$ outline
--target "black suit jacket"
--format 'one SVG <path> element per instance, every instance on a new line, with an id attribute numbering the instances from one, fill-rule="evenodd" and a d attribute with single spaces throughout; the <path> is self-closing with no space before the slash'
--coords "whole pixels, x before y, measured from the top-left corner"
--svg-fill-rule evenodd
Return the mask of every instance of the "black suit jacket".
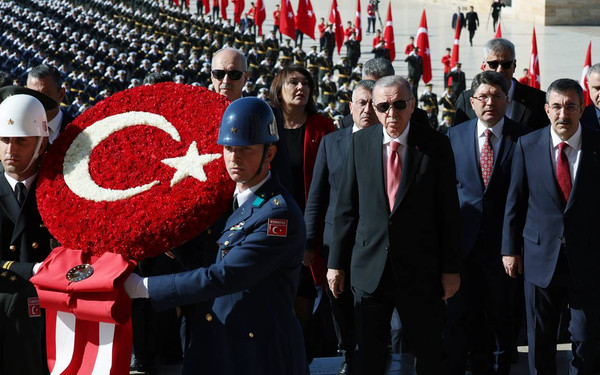
<path id="1" fill-rule="evenodd" d="M 466 17 L 466 22 L 468 30 L 476 30 L 479 24 L 478 14 L 477 13 L 473 11 L 474 12 L 467 12 Z"/>
<path id="2" fill-rule="evenodd" d="M 597 114 L 595 104 L 591 104 L 586 107 L 580 120 L 582 126 L 595 130 L 600 131 L 600 123 Z"/>
<path id="3" fill-rule="evenodd" d="M 352 286 L 370 294 L 377 288 L 389 256 L 395 279 L 400 287 L 409 291 L 426 295 L 442 295 L 441 273 L 459 273 L 458 238 L 458 199 L 456 189 L 454 159 L 448 138 L 424 125 L 411 123 L 404 152 L 402 174 L 394 208 L 390 213 L 383 172 L 383 125 L 377 124 L 355 133 L 351 139 L 336 205 L 328 267 L 334 269 L 350 269 Z"/>
<path id="4" fill-rule="evenodd" d="M 534 130 L 547 126 L 550 122 L 545 111 L 545 92 L 520 83 L 513 78 L 512 83 L 515 87 L 512 105 L 511 119 L 524 125 Z M 456 111 L 453 124 L 459 124 L 468 120 L 476 117 L 469 100 L 472 94 L 472 90 L 466 90 L 458 98 L 456 104 Z"/>
<path id="5" fill-rule="evenodd" d="M 352 128 L 348 127 L 324 136 L 321 141 L 314 166 L 312 180 L 308 196 L 304 215 L 307 231 L 307 249 L 314 249 L 318 247 L 320 240 L 321 227 L 323 224 L 322 249 L 322 254 L 325 259 L 328 255 L 333 224 L 334 211 L 341 182 L 341 178 L 346 161 L 348 148 L 352 134 Z"/>
<path id="6" fill-rule="evenodd" d="M 4 174 L 4 170 L 0 167 L 0 266 L 8 268 L 27 280 L 31 277 L 33 265 L 37 262 L 42 262 L 51 251 L 51 235 L 42 221 L 38 210 L 36 198 L 36 190 L 37 178 L 28 190 L 27 195 L 22 207 L 18 205 L 14 192 Z"/>
<path id="7" fill-rule="evenodd" d="M 477 139 L 477 118 L 450 128 L 448 134 L 454 153 L 456 165 L 456 181 L 460 204 L 460 215 L 461 225 L 460 248 L 463 259 L 475 250 L 489 256 L 499 256 L 502 237 L 502 227 L 509 183 L 514 147 L 519 137 L 530 132 L 530 129 L 505 117 L 502 133 L 498 150 L 494 160 L 491 178 L 486 188 L 482 179 L 479 158 L 479 145 Z M 475 249 L 476 243 L 480 246 Z"/>
<path id="8" fill-rule="evenodd" d="M 460 16 L 459 18 L 459 14 L 455 13 L 453 14 L 452 21 L 451 25 L 453 29 L 455 29 L 457 20 L 460 19 L 460 25 L 461 29 L 465 27 L 466 26 L 465 22 L 465 18 L 464 13 L 460 12 Z"/>

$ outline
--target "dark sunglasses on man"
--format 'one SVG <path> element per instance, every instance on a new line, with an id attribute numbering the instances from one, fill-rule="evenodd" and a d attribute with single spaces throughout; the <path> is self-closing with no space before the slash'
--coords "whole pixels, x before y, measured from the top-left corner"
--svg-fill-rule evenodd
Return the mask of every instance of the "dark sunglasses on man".
<path id="1" fill-rule="evenodd" d="M 399 100 L 395 101 L 392 103 L 387 102 L 383 102 L 378 104 L 372 103 L 374 107 L 378 112 L 382 113 L 386 113 L 392 105 L 396 110 L 403 110 L 407 107 L 407 103 L 411 101 L 414 98 L 411 98 L 407 100 Z"/>
<path id="2" fill-rule="evenodd" d="M 211 71 L 213 78 L 220 80 L 224 79 L 225 75 L 228 75 L 231 80 L 238 80 L 242 78 L 243 72 L 236 70 L 230 70 L 228 71 L 224 70 L 216 69 Z"/>
<path id="3" fill-rule="evenodd" d="M 493 61 L 486 61 L 487 65 L 492 69 L 494 70 L 498 68 L 498 66 L 503 66 L 501 67 L 505 70 L 511 69 L 514 63 L 514 60 L 504 61 L 499 61 L 495 60 Z"/>

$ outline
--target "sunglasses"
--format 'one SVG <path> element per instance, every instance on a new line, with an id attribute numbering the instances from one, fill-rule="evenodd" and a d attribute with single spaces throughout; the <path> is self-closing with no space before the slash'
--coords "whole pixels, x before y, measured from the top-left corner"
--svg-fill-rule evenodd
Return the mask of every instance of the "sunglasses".
<path id="1" fill-rule="evenodd" d="M 226 74 L 231 80 L 238 80 L 242 78 L 243 72 L 236 70 L 230 70 L 228 71 L 215 69 L 211 71 L 213 78 L 214 78 L 218 80 L 223 80 Z"/>
<path id="2" fill-rule="evenodd" d="M 387 102 L 383 102 L 378 104 L 373 103 L 374 108 L 379 112 L 382 113 L 386 113 L 392 105 L 396 110 L 403 110 L 407 107 L 407 103 L 411 101 L 414 98 L 411 98 L 407 100 L 399 100 L 395 101 L 392 103 Z"/>
<path id="3" fill-rule="evenodd" d="M 514 63 L 514 60 L 504 61 L 499 61 L 495 60 L 493 61 L 486 61 L 487 64 L 490 68 L 495 70 L 496 69 L 500 66 L 505 70 L 511 69 Z"/>

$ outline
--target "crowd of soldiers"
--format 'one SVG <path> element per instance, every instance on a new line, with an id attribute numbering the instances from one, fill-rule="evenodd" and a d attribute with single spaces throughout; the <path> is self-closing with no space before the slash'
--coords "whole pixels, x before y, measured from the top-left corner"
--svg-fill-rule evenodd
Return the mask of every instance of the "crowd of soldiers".
<path id="1" fill-rule="evenodd" d="M 141 85 L 148 73 L 169 73 L 175 82 L 210 87 L 210 63 L 214 52 L 227 46 L 242 50 L 247 57 L 250 78 L 243 90 L 245 95 L 266 97 L 273 77 L 284 67 L 293 63 L 304 65 L 312 74 L 320 90 L 319 109 L 336 120 L 348 114 L 353 85 L 361 79 L 361 66 L 352 49 L 334 65 L 332 48 L 323 43 L 320 48 L 315 45 L 306 53 L 300 44 L 288 39 L 281 42 L 274 29 L 263 35 L 257 35 L 254 28 L 223 19 L 213 19 L 213 15 L 193 14 L 172 4 L 163 5 L 149 0 L 116 2 L 105 0 L 64 0 L 52 2 L 37 0 L 15 0 L 0 4 L 0 17 L 4 25 L 0 39 L 0 70 L 10 74 L 17 85 L 25 85 L 27 74 L 32 67 L 42 64 L 54 66 L 62 73 L 66 94 L 62 106 L 68 108 L 68 113 L 74 117 L 92 105 L 116 92 Z M 322 34 L 332 33 L 332 26 L 326 25 Z M 347 42 L 357 44 L 352 36 Z"/>

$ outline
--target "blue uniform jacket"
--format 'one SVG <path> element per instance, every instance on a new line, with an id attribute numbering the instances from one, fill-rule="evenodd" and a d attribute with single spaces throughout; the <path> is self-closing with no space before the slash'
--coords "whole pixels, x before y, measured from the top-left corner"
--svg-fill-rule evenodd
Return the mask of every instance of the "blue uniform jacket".
<path id="1" fill-rule="evenodd" d="M 155 309 L 160 310 L 175 306 L 195 304 L 195 313 L 191 322 L 191 342 L 184 359 L 183 374 L 303 374 L 308 374 L 308 370 L 301 329 L 293 309 L 293 302 L 299 279 L 299 273 L 305 247 L 305 226 L 301 212 L 291 196 L 274 177 L 270 179 L 249 199 L 229 217 L 218 241 L 219 247 L 216 263 L 211 266 L 181 273 L 149 278 L 149 296 Z"/>

